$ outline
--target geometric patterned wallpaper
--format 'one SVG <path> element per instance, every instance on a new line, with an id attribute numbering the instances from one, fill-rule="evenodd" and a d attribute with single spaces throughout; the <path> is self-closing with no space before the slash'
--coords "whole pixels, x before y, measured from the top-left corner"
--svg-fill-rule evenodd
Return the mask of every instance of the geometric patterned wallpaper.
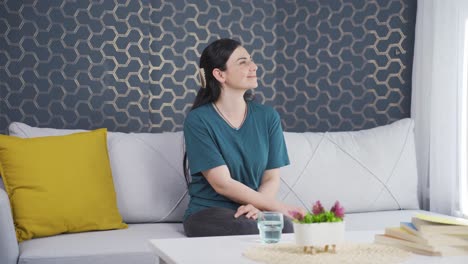
<path id="1" fill-rule="evenodd" d="M 79 0 L 55 1 L 0 0 L 0 133 L 5 133 L 9 122 L 18 121 L 41 127 L 93 129 L 106 126 L 110 131 L 135 132 L 160 132 L 181 130 L 184 119 L 199 88 L 196 73 L 199 57 L 204 47 L 215 39 L 229 37 L 239 40 L 250 52 L 258 65 L 259 87 L 255 91 L 257 101 L 275 107 L 282 117 L 283 127 L 288 132 L 357 130 L 387 124 L 410 115 L 411 78 L 416 10 L 416 0 L 325 0 L 291 1 L 192 0 L 94 1 Z"/>

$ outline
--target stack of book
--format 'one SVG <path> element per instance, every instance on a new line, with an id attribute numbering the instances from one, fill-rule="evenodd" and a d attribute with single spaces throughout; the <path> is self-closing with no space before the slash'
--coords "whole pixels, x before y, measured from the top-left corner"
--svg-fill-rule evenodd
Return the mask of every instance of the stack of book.
<path id="1" fill-rule="evenodd" d="M 418 214 L 410 220 L 412 222 L 401 222 L 399 227 L 390 227 L 385 229 L 385 233 L 376 235 L 375 240 L 376 243 L 394 246 L 411 251 L 418 254 L 441 256 L 468 255 L 468 220 L 454 217 L 425 214 Z"/>

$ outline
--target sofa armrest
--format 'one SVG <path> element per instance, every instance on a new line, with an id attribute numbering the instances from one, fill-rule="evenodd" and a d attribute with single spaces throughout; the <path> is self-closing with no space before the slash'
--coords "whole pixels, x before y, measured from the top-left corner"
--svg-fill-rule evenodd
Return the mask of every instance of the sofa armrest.
<path id="1" fill-rule="evenodd" d="M 16 236 L 11 210 L 9 199 L 4 189 L 0 188 L 0 263 L 5 264 L 16 264 L 18 260 L 19 254 L 19 248 Z"/>

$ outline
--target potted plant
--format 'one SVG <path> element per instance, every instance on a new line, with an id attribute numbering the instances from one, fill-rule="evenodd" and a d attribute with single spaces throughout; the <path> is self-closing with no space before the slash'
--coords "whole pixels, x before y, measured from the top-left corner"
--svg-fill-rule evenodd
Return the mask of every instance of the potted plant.
<path id="1" fill-rule="evenodd" d="M 336 253 L 336 244 L 344 241 L 344 233 L 345 227 L 344 220 L 344 209 L 337 200 L 330 211 L 326 211 L 319 200 L 312 206 L 312 212 L 307 212 L 305 215 L 296 211 L 289 212 L 293 219 L 294 233 L 296 244 L 304 247 L 304 252 L 314 254 L 318 251 L 322 251 L 327 252 L 331 246 L 332 253 Z"/>

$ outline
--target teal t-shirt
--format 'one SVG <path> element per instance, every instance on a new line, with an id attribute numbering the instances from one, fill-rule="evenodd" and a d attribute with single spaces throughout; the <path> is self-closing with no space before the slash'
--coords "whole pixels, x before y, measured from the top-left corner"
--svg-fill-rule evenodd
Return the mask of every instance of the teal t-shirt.
<path id="1" fill-rule="evenodd" d="M 237 130 L 231 127 L 217 112 L 211 103 L 203 105 L 189 112 L 184 124 L 184 135 L 188 162 L 192 180 L 189 186 L 190 202 L 185 214 L 185 219 L 190 215 L 202 209 L 213 207 L 223 207 L 237 210 L 239 204 L 217 193 L 200 172 L 223 165 L 227 165 L 232 178 L 257 191 L 261 183 L 264 171 L 270 169 L 278 168 L 289 164 L 289 160 L 279 115 L 273 108 L 250 101 L 247 105 L 247 115 L 241 127 Z"/>

